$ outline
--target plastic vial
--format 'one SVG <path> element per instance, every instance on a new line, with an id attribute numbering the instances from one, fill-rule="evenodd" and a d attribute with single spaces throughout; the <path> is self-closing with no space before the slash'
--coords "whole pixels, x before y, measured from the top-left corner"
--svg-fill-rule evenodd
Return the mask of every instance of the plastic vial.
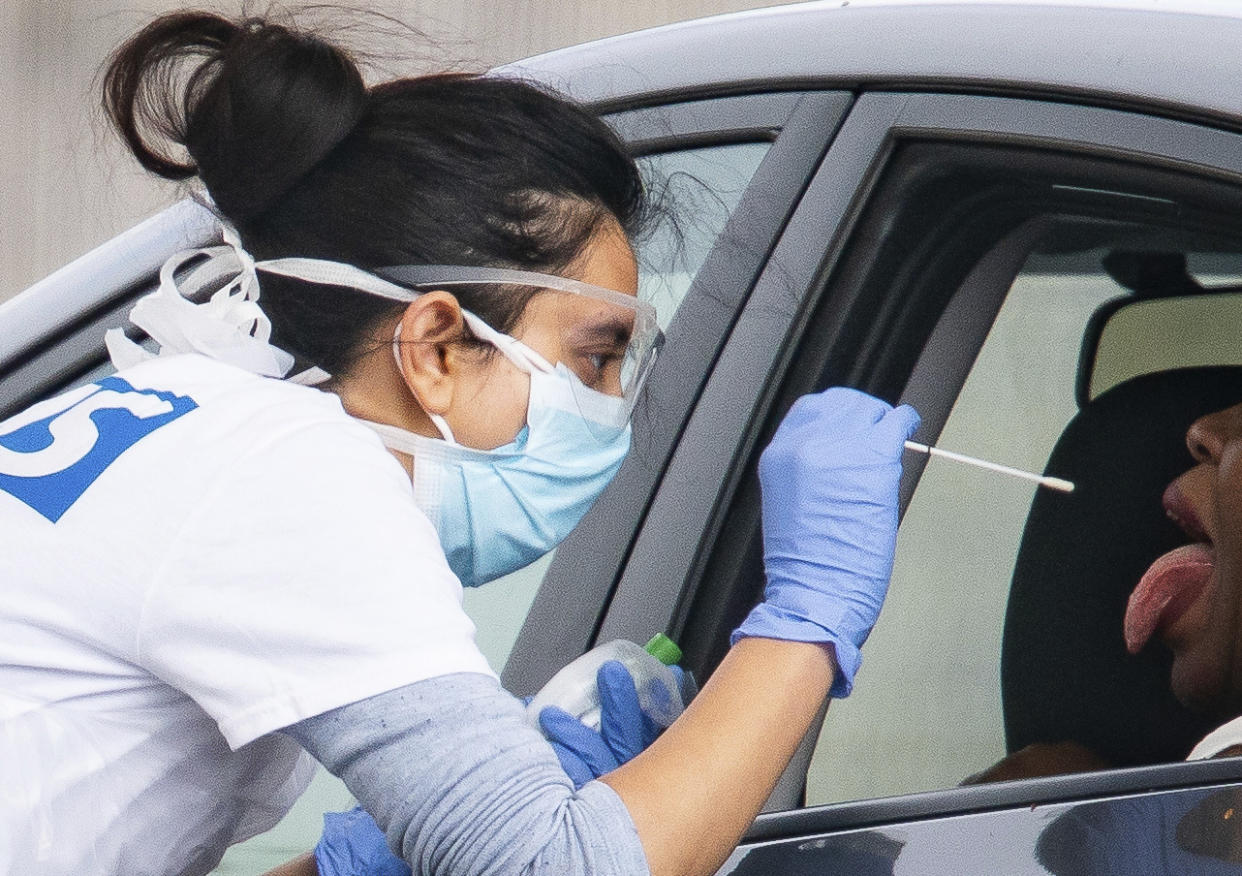
<path id="1" fill-rule="evenodd" d="M 681 659 L 681 651 L 673 641 L 663 634 L 657 634 L 643 647 L 627 640 L 616 640 L 600 645 L 576 659 L 556 673 L 527 705 L 527 721 L 538 730 L 538 717 L 541 710 L 550 705 L 557 705 L 592 729 L 598 730 L 600 726 L 600 700 L 597 685 L 597 673 L 602 664 L 610 660 L 620 661 L 634 678 L 642 710 L 661 727 L 668 727 L 683 710 L 685 705 L 677 674 L 670 668 Z M 652 683 L 657 680 L 663 685 L 664 691 Z"/>

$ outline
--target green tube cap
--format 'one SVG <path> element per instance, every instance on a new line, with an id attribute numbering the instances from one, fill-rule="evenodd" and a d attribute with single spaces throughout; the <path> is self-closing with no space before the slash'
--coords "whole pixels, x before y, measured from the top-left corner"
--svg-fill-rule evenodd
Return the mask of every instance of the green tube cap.
<path id="1" fill-rule="evenodd" d="M 655 657 L 662 663 L 670 666 L 678 664 L 682 658 L 682 651 L 675 642 L 662 633 L 656 633 L 644 647 L 647 652 Z"/>

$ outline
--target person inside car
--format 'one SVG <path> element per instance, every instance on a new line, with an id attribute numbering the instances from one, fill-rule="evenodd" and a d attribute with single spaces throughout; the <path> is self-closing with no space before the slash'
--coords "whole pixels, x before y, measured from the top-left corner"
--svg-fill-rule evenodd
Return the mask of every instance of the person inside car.
<path id="1" fill-rule="evenodd" d="M 1242 403 L 1200 417 L 1187 429 L 1186 444 L 1196 464 L 1168 485 L 1162 500 L 1167 514 L 1188 535 L 1189 542 L 1156 559 L 1134 588 L 1122 624 L 1127 648 L 1133 654 L 1158 642 L 1172 652 L 1171 690 L 1184 705 L 1223 723 L 1190 751 L 1189 759 L 1242 755 L 1242 625 Z M 992 767 L 967 779 L 968 783 L 1005 780 L 1104 769 L 1113 766 L 1080 743 L 1069 742 L 1034 744 L 1010 755 Z"/>

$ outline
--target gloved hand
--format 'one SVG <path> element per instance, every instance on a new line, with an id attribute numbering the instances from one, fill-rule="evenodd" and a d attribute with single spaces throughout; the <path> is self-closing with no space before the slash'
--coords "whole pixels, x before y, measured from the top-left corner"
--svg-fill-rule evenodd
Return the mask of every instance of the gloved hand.
<path id="1" fill-rule="evenodd" d="M 577 788 L 615 769 L 635 756 L 654 741 L 662 729 L 641 708 L 634 680 L 623 664 L 617 661 L 607 661 L 599 667 L 597 678 L 601 709 L 601 725 L 599 731 L 593 730 L 557 706 L 546 706 L 539 714 L 540 726 L 555 751 L 562 766 Z M 652 679 L 650 692 L 654 700 L 667 702 L 672 696 L 658 679 Z M 675 672 L 680 673 L 679 667 L 673 667 Z"/>
<path id="2" fill-rule="evenodd" d="M 837 665 L 831 696 L 848 696 L 861 661 L 860 648 L 870 633 L 885 597 L 892 568 L 898 520 L 898 489 L 904 440 L 918 427 L 919 417 L 910 406 L 894 407 L 853 389 L 835 388 L 797 400 L 759 460 L 766 583 L 764 599 L 733 634 L 732 642 L 747 636 L 832 644 Z"/>
<path id="3" fill-rule="evenodd" d="M 314 850 L 314 857 L 320 876 L 411 876 L 411 869 L 406 862 L 394 855 L 388 847 L 385 836 L 371 816 L 359 807 L 350 811 L 338 813 L 325 813 L 323 833 Z"/>

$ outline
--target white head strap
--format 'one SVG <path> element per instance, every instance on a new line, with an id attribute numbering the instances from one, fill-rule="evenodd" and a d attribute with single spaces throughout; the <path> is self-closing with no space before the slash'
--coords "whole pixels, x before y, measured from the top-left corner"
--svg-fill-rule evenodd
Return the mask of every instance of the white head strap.
<path id="1" fill-rule="evenodd" d="M 160 346 L 156 354 L 128 339 L 121 328 L 111 329 L 104 336 L 111 360 L 119 370 L 159 356 L 196 352 L 264 376 L 284 378 L 294 365 L 294 356 L 270 343 L 272 324 L 259 305 L 258 270 L 308 282 L 357 290 L 399 302 L 409 303 L 424 293 L 396 284 L 361 269 L 343 263 L 307 258 L 285 258 L 256 262 L 242 246 L 236 231 L 229 223 L 222 223 L 223 245 L 184 251 L 171 256 L 161 267 L 159 289 L 139 300 L 130 314 L 130 321 Z M 463 309 L 463 319 L 475 337 L 492 344 L 521 370 L 553 371 L 552 365 L 535 351 L 508 335 L 495 330 L 476 315 Z M 322 369 L 312 368 L 288 378 L 291 382 L 313 385 L 331 377 Z M 188 262 L 202 255 L 208 258 L 191 270 L 179 285 L 175 274 Z M 195 302 L 196 292 L 220 285 L 206 301 Z"/>
<path id="2" fill-rule="evenodd" d="M 229 224 L 223 224 L 223 245 L 179 252 L 168 259 L 161 268 L 159 287 L 155 292 L 140 299 L 130 313 L 130 321 L 160 346 L 155 354 L 131 341 L 120 328 L 109 330 L 104 338 L 113 364 L 119 369 L 162 355 L 196 352 L 264 376 L 284 377 L 294 365 L 294 357 L 270 343 L 271 323 L 258 304 L 259 288 L 255 261 L 242 247 L 236 232 Z M 176 278 L 177 270 L 201 255 L 208 259 L 194 268 L 180 285 Z M 326 373 L 314 368 L 293 378 L 298 382 L 317 382 L 327 377 Z M 224 282 L 206 301 L 193 301 L 194 293 Z"/>

